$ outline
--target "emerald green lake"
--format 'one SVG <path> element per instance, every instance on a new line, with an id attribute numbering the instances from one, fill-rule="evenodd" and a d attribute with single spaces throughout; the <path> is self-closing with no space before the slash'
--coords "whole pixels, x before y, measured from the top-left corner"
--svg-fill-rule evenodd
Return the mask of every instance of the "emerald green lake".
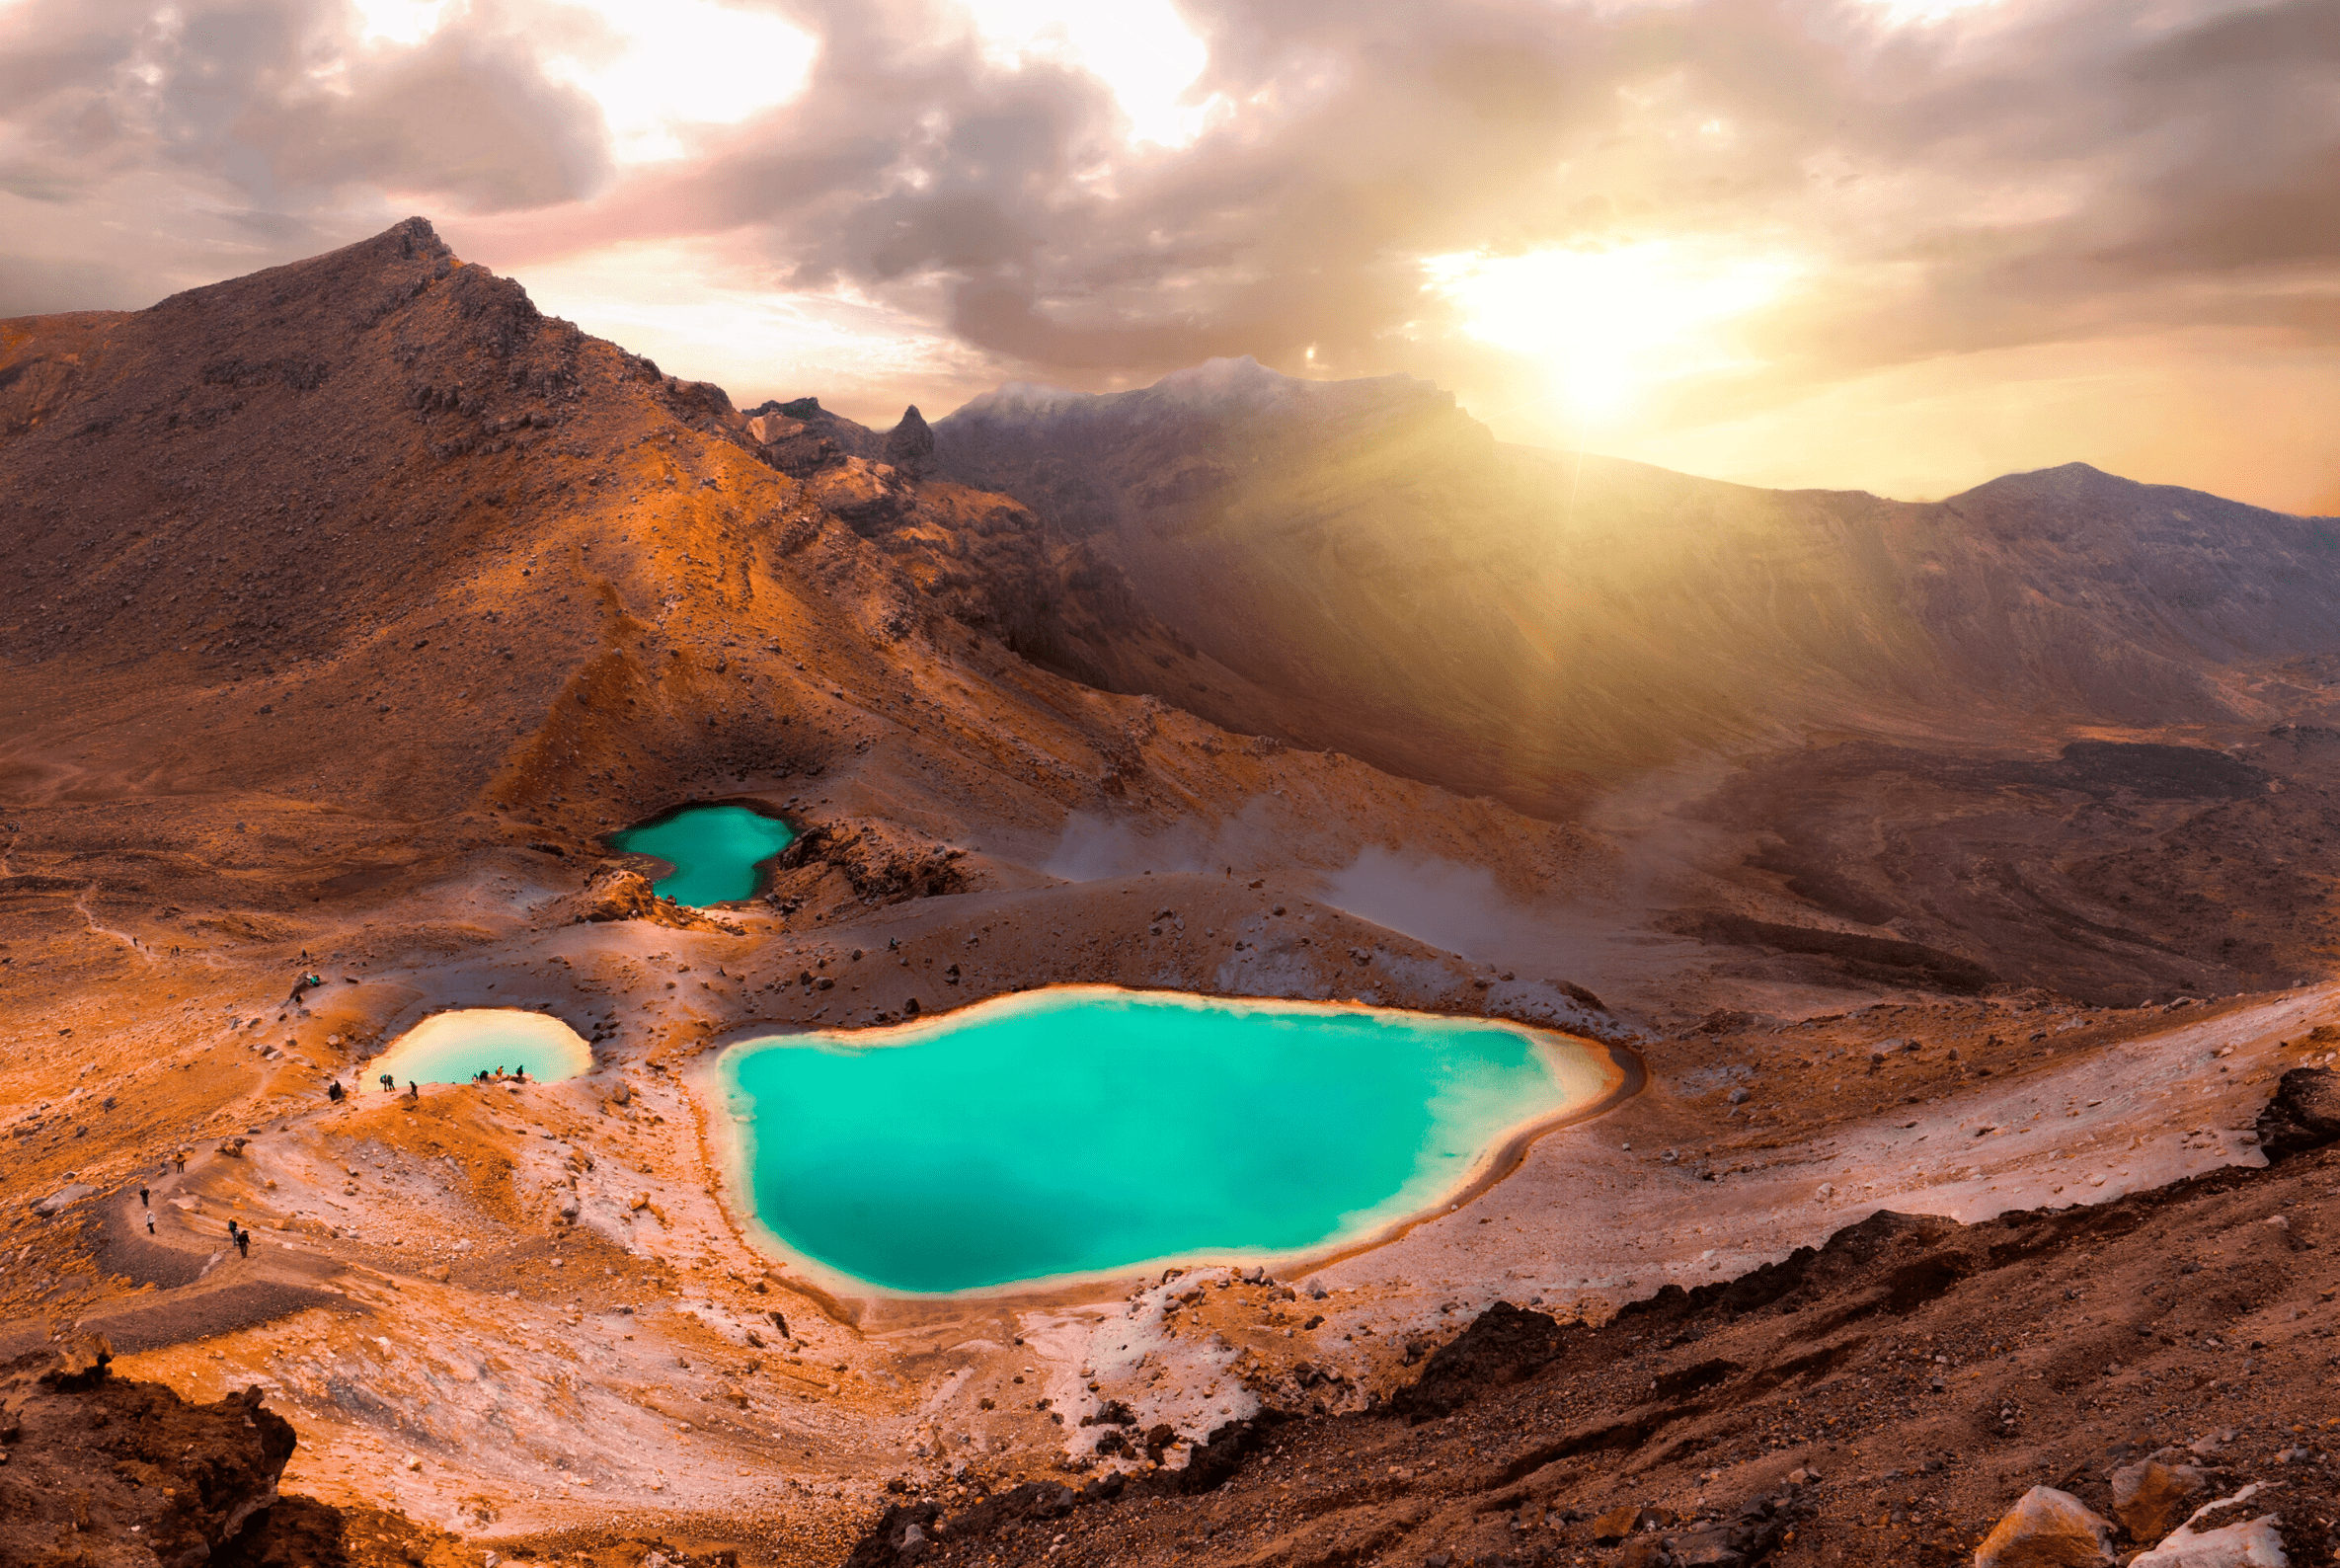
<path id="1" fill-rule="evenodd" d="M 609 836 L 619 850 L 653 855 L 674 867 L 671 873 L 654 882 L 655 891 L 684 905 L 701 906 L 747 899 L 755 894 L 760 866 L 781 852 L 797 836 L 789 823 L 739 806 L 688 807 L 650 824 L 624 829 Z"/>
<path id="2" fill-rule="evenodd" d="M 1369 1009 L 1081 986 L 1022 993 L 892 1029 L 761 1038 L 731 1046 L 714 1069 L 735 1127 L 730 1175 L 771 1242 L 852 1283 L 896 1293 L 949 1293 L 1205 1259 L 1258 1261 L 1336 1250 L 1444 1202 L 1475 1178 L 1514 1133 L 1599 1100 L 1619 1082 L 1607 1054 L 1586 1043 L 1507 1023 Z"/>

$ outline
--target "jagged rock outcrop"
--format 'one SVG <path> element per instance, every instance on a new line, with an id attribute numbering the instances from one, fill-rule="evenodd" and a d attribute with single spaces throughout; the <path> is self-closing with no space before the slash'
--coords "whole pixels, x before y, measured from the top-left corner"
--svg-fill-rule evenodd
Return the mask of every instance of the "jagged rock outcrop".
<path id="1" fill-rule="evenodd" d="M 966 851 L 878 819 L 811 826 L 786 848 L 777 862 L 783 882 L 791 874 L 829 868 L 841 875 L 853 898 L 868 903 L 890 903 L 961 891 L 967 884 L 961 864 Z M 775 888 L 772 902 L 784 902 L 789 895 Z"/>
<path id="2" fill-rule="evenodd" d="M 910 405 L 896 428 L 887 434 L 885 449 L 885 460 L 897 470 L 912 477 L 926 477 L 935 469 L 935 439 L 931 429 L 915 405 Z"/>
<path id="3" fill-rule="evenodd" d="M 2279 1081 L 2276 1094 L 2257 1119 L 2256 1128 L 2261 1148 L 2272 1161 L 2340 1141 L 2340 1074 L 2327 1067 L 2298 1067 L 2287 1070 Z"/>
<path id="4" fill-rule="evenodd" d="M 765 460 L 785 473 L 804 478 L 852 457 L 878 461 L 884 454 L 884 439 L 866 427 L 821 408 L 817 397 L 809 396 L 783 402 L 774 399 L 745 412 L 745 432 L 757 446 Z"/>
<path id="5" fill-rule="evenodd" d="M 1394 1413 L 1420 1422 L 1443 1416 L 1491 1391 L 1533 1374 L 1562 1353 L 1572 1325 L 1563 1325 L 1549 1315 L 1499 1301 L 1475 1318 L 1460 1336 L 1435 1351 L 1419 1379 L 1396 1390 L 1389 1403 Z"/>
<path id="6" fill-rule="evenodd" d="M 189 1404 L 165 1384 L 113 1378 L 104 1342 L 93 1337 L 42 1346 L 0 1367 L 0 1429 L 5 1429 L 5 1463 L 0 1465 L 0 1562 L 85 1565 L 89 1568 L 193 1568 L 220 1551 L 277 1498 L 277 1482 L 298 1441 L 290 1424 L 265 1406 L 257 1386 L 211 1404 Z"/>
<path id="7" fill-rule="evenodd" d="M 562 923 L 585 923 L 639 919 L 675 929 L 737 932 L 738 927 L 694 908 L 680 905 L 659 896 L 648 874 L 624 864 L 606 864 L 595 869 L 585 888 L 556 905 L 556 914 Z"/>

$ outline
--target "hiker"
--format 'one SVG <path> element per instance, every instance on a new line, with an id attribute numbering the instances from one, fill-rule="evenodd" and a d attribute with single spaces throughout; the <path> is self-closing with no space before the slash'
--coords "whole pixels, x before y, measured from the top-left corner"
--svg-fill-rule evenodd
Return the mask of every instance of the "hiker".
<path id="1" fill-rule="evenodd" d="M 155 1219 L 150 1209 L 145 1215 L 145 1223 L 147 1231 L 151 1235 L 156 1234 Z"/>
<path id="2" fill-rule="evenodd" d="M 235 1229 L 234 1234 L 234 1239 L 239 1251 L 239 1256 L 248 1258 L 251 1238 L 251 1233 L 249 1229 Z"/>
<path id="3" fill-rule="evenodd" d="M 414 1080 L 410 1079 L 408 1089 L 408 1097 L 419 1101 L 419 1084 Z"/>
<path id="4" fill-rule="evenodd" d="M 515 1067 L 514 1078 L 519 1081 L 526 1081 L 526 1074 L 524 1064 L 520 1064 Z"/>
<path id="5" fill-rule="evenodd" d="M 336 1103 L 342 1102 L 345 1096 L 345 1092 L 337 1077 L 329 1083 L 328 1094 L 330 1100 Z"/>
<path id="6" fill-rule="evenodd" d="M 142 1184 L 139 1190 L 142 1209 L 150 1209 L 150 1192 L 148 1187 Z"/>
<path id="7" fill-rule="evenodd" d="M 184 1174 L 186 1168 L 187 1152 L 183 1150 L 176 1151 L 172 1157 L 175 1163 L 179 1174 Z"/>
<path id="8" fill-rule="evenodd" d="M 394 1076 L 387 1073 L 382 1073 L 379 1080 L 385 1092 L 395 1092 L 396 1084 Z"/>

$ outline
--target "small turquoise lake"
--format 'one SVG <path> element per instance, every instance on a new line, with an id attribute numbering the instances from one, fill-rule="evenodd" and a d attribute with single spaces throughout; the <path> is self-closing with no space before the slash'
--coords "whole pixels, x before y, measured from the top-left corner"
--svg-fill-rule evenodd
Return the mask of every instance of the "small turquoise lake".
<path id="1" fill-rule="evenodd" d="M 890 1029 L 769 1037 L 733 1044 L 713 1069 L 731 1117 L 730 1178 L 770 1242 L 853 1286 L 902 1294 L 958 1293 L 1209 1259 L 1258 1261 L 1325 1253 L 1362 1242 L 1461 1193 L 1519 1133 L 1605 1101 L 1623 1080 L 1607 1051 L 1585 1041 L 1499 1021 L 1327 1005 L 1071 986 L 1013 995 Z"/>
<path id="2" fill-rule="evenodd" d="M 797 835 L 789 823 L 744 807 L 716 805 L 687 807 L 644 825 L 623 829 L 608 836 L 611 844 L 622 851 L 646 854 L 667 862 L 673 871 L 653 883 L 656 892 L 683 905 L 702 906 L 748 899 L 755 895 L 761 867 L 787 847 Z"/>

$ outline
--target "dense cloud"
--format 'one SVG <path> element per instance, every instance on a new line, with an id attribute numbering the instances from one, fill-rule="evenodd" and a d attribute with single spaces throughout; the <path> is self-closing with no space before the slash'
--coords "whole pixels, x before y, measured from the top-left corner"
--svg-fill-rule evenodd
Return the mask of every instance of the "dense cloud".
<path id="1" fill-rule="evenodd" d="M 303 236 L 342 205 L 353 187 L 397 190 L 483 211 L 576 199 L 607 180 L 600 111 L 588 98 L 545 79 L 523 38 L 466 19 L 411 50 L 363 51 L 348 35 L 348 8 L 320 0 L 272 0 L 160 7 L 102 0 L 21 0 L 0 13 L 0 97 L 11 137 L 3 181 L 11 194 L 66 203 L 136 171 L 183 178 L 208 197 L 227 196 L 260 221 L 275 218 L 287 236 Z"/>
<path id="2" fill-rule="evenodd" d="M 1501 395 L 1533 396 L 1539 374 L 1435 285 L 1424 259 L 1678 243 L 1709 256 L 1777 256 L 1788 281 L 1733 329 L 1733 367 L 1666 380 L 1654 407 L 1675 420 L 1719 420 L 1790 393 L 1935 356 L 2161 332 L 2236 331 L 2311 353 L 2331 350 L 2340 293 L 2340 6 L 2321 0 L 2252 5 L 2194 0 L 1999 0 L 1910 23 L 1889 0 L 1188 0 L 1179 10 L 1209 54 L 1184 96 L 1200 123 L 1180 146 L 1136 140 L 1117 94 L 1073 60 L 990 48 L 955 8 L 912 0 L 807 0 L 784 11 L 819 51 L 793 100 L 732 123 L 686 129 L 678 158 L 617 160 L 601 103 L 547 68 L 567 12 L 474 4 L 410 47 L 357 38 L 353 11 L 320 0 L 139 5 L 19 0 L 0 14 L 0 190 L 9 193 L 0 309 L 54 308 L 76 266 L 113 268 L 115 304 L 185 282 L 213 254 L 230 273 L 364 233 L 407 206 L 429 210 L 466 253 L 518 273 L 619 241 L 686 243 L 739 286 L 852 299 L 955 343 L 994 374 L 1121 385 L 1218 353 L 1343 375 L 1406 369 Z M 150 254 L 106 253 L 87 224 L 101 211 L 131 234 Z"/>
<path id="3" fill-rule="evenodd" d="M 761 132 L 765 145 L 713 155 L 698 174 L 703 196 L 682 206 L 621 187 L 606 202 L 612 216 L 651 206 L 679 226 L 759 227 L 758 244 L 798 281 L 883 287 L 907 274 L 940 274 L 952 280 L 952 327 L 971 343 L 1043 373 L 1148 372 L 1234 351 L 1287 361 L 1310 345 L 1351 363 L 1376 359 L 1426 312 L 1416 261 L 1425 254 L 1591 245 L 1709 232 L 1818 253 L 1804 348 L 1837 370 L 1850 361 L 2090 333 L 2137 320 L 2262 320 L 2271 307 L 2252 274 L 2334 260 L 2340 9 L 2304 0 L 2149 27 L 2130 1 L 1988 9 L 1966 26 L 1886 29 L 1871 7 L 1732 3 L 1616 7 L 1358 5 L 1209 5 L 1189 10 L 1213 46 L 1210 68 L 1192 90 L 1241 107 L 1178 152 L 1117 148 L 1110 102 L 1078 75 L 1028 70 L 1006 78 L 923 48 L 924 15 L 854 7 L 821 19 L 831 48 L 809 94 Z M 847 140 L 892 156 L 830 163 L 817 185 L 767 150 Z"/>

